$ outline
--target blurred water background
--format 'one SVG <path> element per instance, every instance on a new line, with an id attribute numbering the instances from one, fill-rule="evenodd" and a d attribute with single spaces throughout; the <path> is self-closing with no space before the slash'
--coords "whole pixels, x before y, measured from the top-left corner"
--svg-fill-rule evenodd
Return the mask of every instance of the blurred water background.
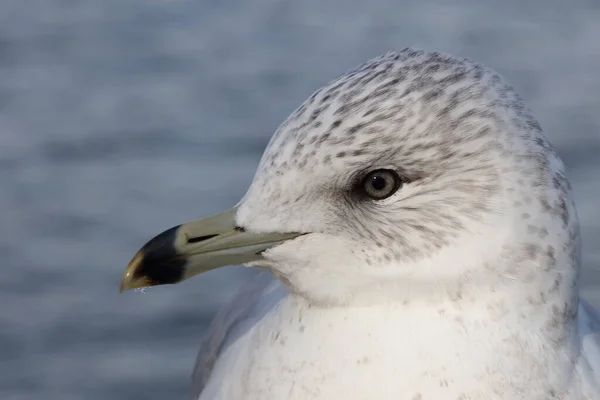
<path id="1" fill-rule="evenodd" d="M 178 285 L 152 289 L 145 293 L 118 294 L 118 284 L 125 265 L 143 242 L 163 229 L 234 205 L 246 190 L 265 145 L 279 123 L 317 87 L 355 65 L 388 50 L 411 45 L 470 57 L 495 68 L 519 89 L 566 162 L 578 202 L 584 241 L 584 295 L 600 306 L 600 178 L 600 4 L 596 1 L 518 0 L 478 1 L 320 0 L 2 0 L 0 10 L 0 399 L 184 399 L 192 366 L 204 330 L 211 317 L 251 271 L 237 267 L 214 273 Z"/>

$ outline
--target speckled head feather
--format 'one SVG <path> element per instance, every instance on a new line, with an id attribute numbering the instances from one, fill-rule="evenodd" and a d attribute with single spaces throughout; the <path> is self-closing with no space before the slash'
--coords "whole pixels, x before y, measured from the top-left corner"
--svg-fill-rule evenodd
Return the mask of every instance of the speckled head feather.
<path id="1" fill-rule="evenodd" d="M 490 285 L 503 284 L 497 276 L 506 276 L 543 286 L 540 290 L 565 290 L 576 285 L 579 262 L 579 235 L 577 218 L 562 164 L 537 123 L 514 90 L 495 73 L 470 61 L 443 54 L 407 49 L 378 57 L 346 73 L 318 90 L 283 123 L 269 143 L 250 189 L 240 205 L 238 223 L 244 227 L 259 231 L 299 231 L 313 234 L 272 251 L 273 263 L 288 266 L 274 269 L 296 290 L 309 293 L 321 286 L 309 287 L 320 277 L 334 275 L 338 282 L 349 281 L 338 293 L 329 286 L 326 293 L 313 294 L 334 302 L 350 302 L 371 282 L 379 290 L 383 282 L 397 282 L 399 292 L 404 284 L 445 283 L 455 290 L 470 280 Z M 407 182 L 391 197 L 382 201 L 359 198 L 352 189 L 366 173 L 379 168 L 395 169 Z M 316 264 L 334 260 L 344 259 L 345 266 L 338 269 Z M 564 272 L 551 271 L 558 260 L 572 268 Z M 303 245 L 316 239 L 332 244 L 324 247 Z M 481 238 L 497 237 L 492 246 Z M 358 281 L 362 287 L 351 287 Z"/>

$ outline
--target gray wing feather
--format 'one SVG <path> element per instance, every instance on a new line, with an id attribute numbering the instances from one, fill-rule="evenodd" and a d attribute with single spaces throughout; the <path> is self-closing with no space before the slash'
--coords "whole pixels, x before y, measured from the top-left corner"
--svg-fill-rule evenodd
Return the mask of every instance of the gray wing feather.
<path id="1" fill-rule="evenodd" d="M 600 390 L 600 312 L 585 300 L 581 299 L 580 303 L 579 318 L 579 331 L 582 341 L 582 355 L 591 371 L 590 384 L 594 387 L 593 392 Z"/>
<path id="2" fill-rule="evenodd" d="M 594 308 L 590 303 L 583 299 L 580 299 L 580 334 L 585 338 L 586 336 L 595 340 L 595 341 L 600 347 L 600 311 Z"/>
<path id="3" fill-rule="evenodd" d="M 264 298 L 280 285 L 270 273 L 261 272 L 245 285 L 230 304 L 219 311 L 211 323 L 204 338 L 202 346 L 198 354 L 192 376 L 191 399 L 198 399 L 209 379 L 213 369 L 223 349 L 255 323 L 259 321 L 261 317 L 269 311 L 270 307 L 264 307 Z"/>

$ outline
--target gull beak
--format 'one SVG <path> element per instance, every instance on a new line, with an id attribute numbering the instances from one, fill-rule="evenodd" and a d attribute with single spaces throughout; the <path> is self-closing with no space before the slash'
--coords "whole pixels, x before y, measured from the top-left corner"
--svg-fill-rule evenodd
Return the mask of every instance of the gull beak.
<path id="1" fill-rule="evenodd" d="M 235 226 L 236 207 L 221 214 L 176 226 L 161 233 L 145 244 L 132 259 L 125 271 L 120 284 L 120 291 L 157 285 L 178 283 L 191 277 L 224 266 L 242 264 L 262 259 L 261 252 L 301 235 L 300 233 L 252 233 Z"/>

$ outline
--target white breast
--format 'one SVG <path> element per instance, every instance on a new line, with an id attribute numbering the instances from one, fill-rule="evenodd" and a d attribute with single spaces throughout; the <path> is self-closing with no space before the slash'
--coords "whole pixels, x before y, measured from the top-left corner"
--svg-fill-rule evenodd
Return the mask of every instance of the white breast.
<path id="1" fill-rule="evenodd" d="M 374 307 L 326 309 L 311 308 L 301 300 L 285 297 L 265 315 L 258 317 L 259 323 L 240 324 L 223 349 L 199 400 L 340 399 L 354 400 L 417 399 L 524 399 L 547 398 L 548 383 L 551 379 L 568 399 L 580 399 L 578 384 L 580 377 L 575 367 L 578 359 L 569 341 L 561 349 L 552 349 L 540 341 L 534 332 L 512 332 L 508 321 L 498 322 L 480 318 L 490 314 L 474 307 L 469 313 L 449 307 L 427 307 L 394 305 Z M 283 292 L 276 290 L 264 299 L 268 303 Z"/>

